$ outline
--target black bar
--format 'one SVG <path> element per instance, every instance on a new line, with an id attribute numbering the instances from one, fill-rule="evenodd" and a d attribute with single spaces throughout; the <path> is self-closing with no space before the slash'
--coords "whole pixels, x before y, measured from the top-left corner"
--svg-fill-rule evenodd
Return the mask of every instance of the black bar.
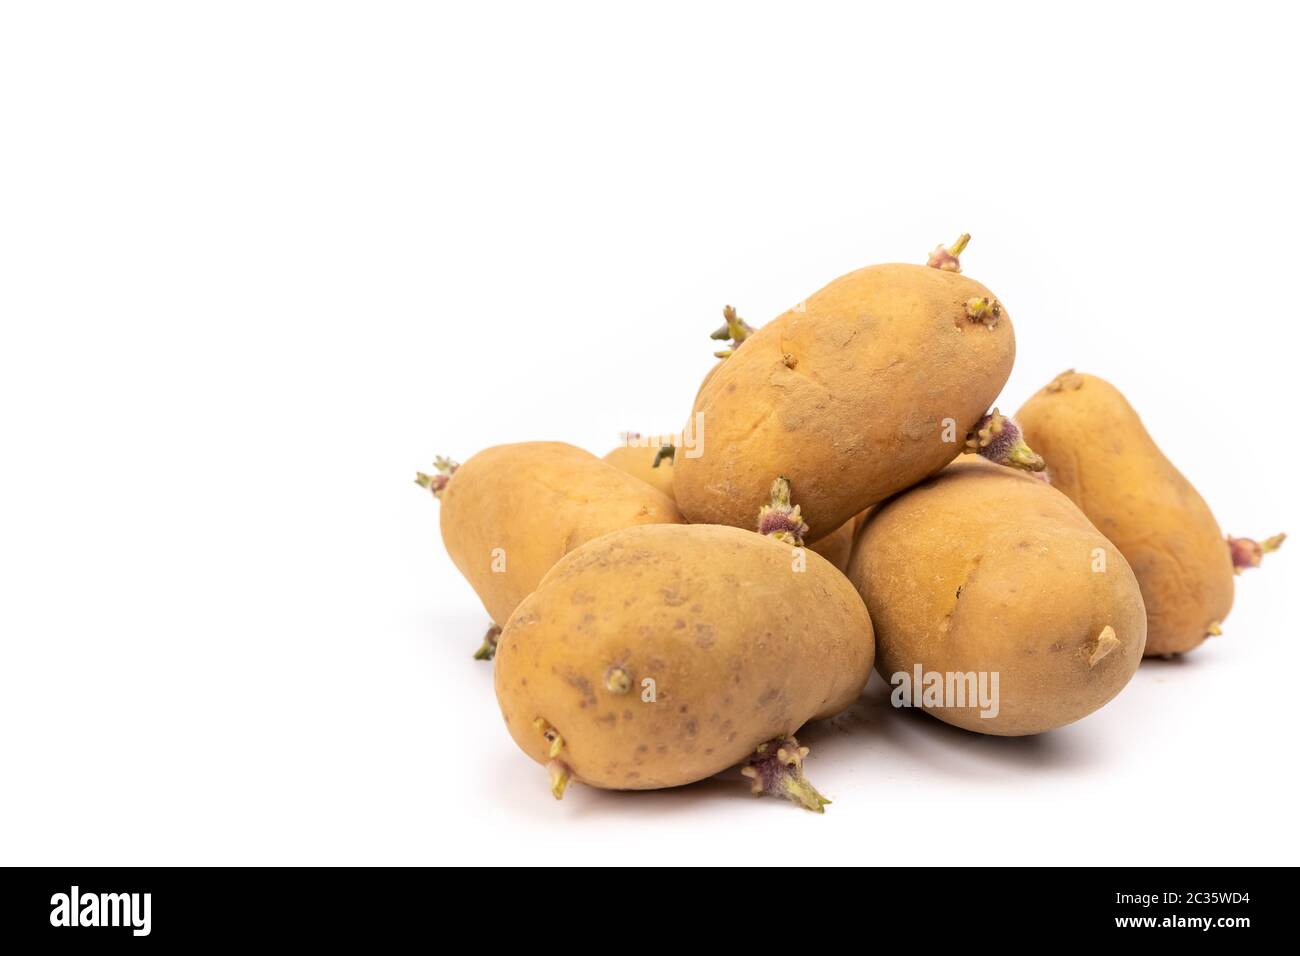
<path id="1" fill-rule="evenodd" d="M 992 941 L 1058 944 L 1096 938 L 1237 944 L 1255 931 L 1279 932 L 1291 921 L 1282 911 L 1294 878 L 1290 869 L 942 869 L 882 867 L 867 873 L 800 873 L 797 858 L 779 858 L 761 872 L 652 874 L 644 882 L 639 874 L 441 872 L 430 869 L 281 868 L 5 869 L 0 914 L 5 937 L 46 945 L 78 940 L 94 944 L 295 942 L 393 944 L 414 934 L 445 938 L 446 931 L 483 932 L 486 944 L 505 928 L 544 936 L 609 933 L 611 925 L 648 947 L 712 923 L 735 938 L 794 932 L 814 936 L 860 931 L 866 940 L 913 950 L 906 937 L 919 933 L 927 944 L 946 939 L 984 949 Z M 118 915 L 119 926 L 61 925 L 60 903 L 75 885 L 85 914 Z M 87 897 L 114 894 L 109 907 L 86 903 Z M 149 921 L 142 921 L 144 894 L 148 894 Z M 120 894 L 136 894 L 130 910 Z"/>

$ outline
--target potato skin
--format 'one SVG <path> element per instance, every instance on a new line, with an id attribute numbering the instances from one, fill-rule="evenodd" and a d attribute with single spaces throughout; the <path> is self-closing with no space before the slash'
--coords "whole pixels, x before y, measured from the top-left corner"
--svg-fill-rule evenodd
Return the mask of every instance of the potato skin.
<path id="1" fill-rule="evenodd" d="M 651 485 L 670 499 L 674 498 L 673 486 L 674 458 L 669 456 L 662 459 L 658 467 L 654 467 L 654 461 L 660 449 L 656 447 L 641 447 L 624 445 L 616 448 L 605 455 L 603 460 L 613 466 Z"/>
<path id="2" fill-rule="evenodd" d="M 1131 565 L 1141 587 L 1148 616 L 1147 656 L 1181 654 L 1202 644 L 1211 627 L 1227 618 L 1234 598 L 1233 566 L 1226 540 L 1207 504 L 1152 440 L 1133 408 L 1115 386 L 1095 376 L 1067 371 L 1028 400 L 1017 416 L 1027 442 L 1046 460 L 1052 484 L 1070 498 L 1119 549 Z"/>
<path id="3" fill-rule="evenodd" d="M 869 676 L 874 650 L 870 618 L 858 595 L 843 576 L 815 553 L 805 552 L 805 571 L 792 571 L 793 548 L 752 532 L 722 526 L 648 525 L 613 532 L 578 549 L 559 562 L 512 616 L 499 639 L 495 670 L 495 690 L 509 731 L 522 750 L 541 764 L 548 761 L 547 743 L 533 724 L 540 717 L 564 738 L 563 759 L 580 782 L 608 789 L 648 789 L 678 786 L 708 777 L 740 762 L 762 742 L 793 732 L 810 719 L 832 716 L 856 699 Z M 611 669 L 621 669 L 628 679 L 621 694 L 609 687 Z M 656 700 L 644 701 L 642 680 L 654 680 Z"/>
<path id="4" fill-rule="evenodd" d="M 1138 667 L 1146 637 L 1146 618 L 1138 585 L 1125 559 L 1066 497 L 1036 478 L 975 459 L 949 465 L 941 474 L 873 509 L 860 530 L 848 574 L 867 604 L 877 631 L 877 670 L 887 679 L 920 663 L 925 672 L 998 672 L 1000 709 L 996 717 L 979 717 L 979 708 L 926 708 L 946 723 L 985 734 L 1013 736 L 1043 732 L 1073 722 L 1100 708 L 1124 687 Z M 1089 660 L 1105 627 L 1112 627 L 1118 643 L 1092 665 Z M 1094 572 L 1095 548 L 1105 552 L 1105 573 Z"/>
<path id="5" fill-rule="evenodd" d="M 962 275 L 923 266 L 894 264 L 866 267 L 839 278 L 806 300 L 801 311 L 789 311 L 758 330 L 708 377 L 695 401 L 693 413 L 703 413 L 702 455 L 678 458 L 674 476 L 676 501 L 689 521 L 749 527 L 775 476 L 788 477 L 810 528 L 809 541 L 821 538 L 870 505 L 938 471 L 959 453 L 965 434 L 988 409 L 1007 380 L 1014 358 L 1014 332 L 1005 313 L 992 327 L 969 319 L 965 304 L 974 297 L 993 297 L 987 288 Z M 945 435 L 945 419 L 954 421 Z"/>
<path id="6" fill-rule="evenodd" d="M 493 621 L 503 623 L 557 561 L 578 546 L 613 530 L 639 524 L 679 523 L 683 520 L 674 503 L 654 488 L 572 445 L 550 442 L 531 442 L 491 447 L 475 455 L 458 468 L 442 493 L 440 523 L 442 538 L 452 560 L 477 593 Z M 506 565 L 503 572 L 493 571 L 494 549 L 502 549 Z"/>

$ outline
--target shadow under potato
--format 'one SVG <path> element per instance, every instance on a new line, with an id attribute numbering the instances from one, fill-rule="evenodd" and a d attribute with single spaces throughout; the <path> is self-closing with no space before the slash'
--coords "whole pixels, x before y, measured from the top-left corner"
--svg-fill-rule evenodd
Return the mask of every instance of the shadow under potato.
<path id="1" fill-rule="evenodd" d="M 895 767 L 919 761 L 934 769 L 969 780 L 997 778 L 1024 770 L 1078 770 L 1095 762 L 1097 753 L 1081 735 L 1071 734 L 1069 726 L 1037 735 L 1015 737 L 980 734 L 955 727 L 925 713 L 922 708 L 895 708 L 890 699 L 892 688 L 874 673 L 865 691 L 849 709 L 827 720 L 808 724 L 798 734 L 801 743 L 813 749 L 808 766 L 810 775 L 815 774 L 816 758 L 827 757 L 838 761 L 859 759 L 865 767 L 873 763 Z"/>
<path id="2" fill-rule="evenodd" d="M 1079 773 L 1104 758 L 1084 734 L 1072 734 L 1069 727 L 1033 736 L 1009 737 L 976 734 L 947 724 L 924 713 L 920 708 L 894 708 L 890 702 L 890 687 L 876 674 L 866 690 L 852 706 L 834 717 L 805 725 L 797 735 L 800 742 L 813 750 L 804 767 L 815 786 L 833 769 L 848 765 L 867 774 L 865 785 L 854 786 L 855 794 L 827 792 L 834 805 L 870 800 L 871 774 L 879 771 L 879 785 L 920 763 L 929 772 L 938 772 L 975 786 L 1017 776 L 1047 772 Z M 603 790 L 577 785 L 565 795 L 566 815 L 589 818 L 608 814 L 686 812 L 716 800 L 755 801 L 747 780 L 736 767 L 696 783 L 658 790 Z M 539 771 L 534 811 L 553 818 L 553 804 L 545 785 L 545 777 Z"/>

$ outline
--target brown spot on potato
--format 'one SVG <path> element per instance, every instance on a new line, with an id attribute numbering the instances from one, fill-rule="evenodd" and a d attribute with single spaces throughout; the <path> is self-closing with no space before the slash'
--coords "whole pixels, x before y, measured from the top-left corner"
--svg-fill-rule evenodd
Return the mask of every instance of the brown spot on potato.
<path id="1" fill-rule="evenodd" d="M 687 598 L 682 595 L 674 588 L 661 588 L 660 592 L 663 597 L 663 601 L 667 606 L 676 607 L 685 603 Z"/>
<path id="2" fill-rule="evenodd" d="M 596 697 L 590 682 L 585 677 L 575 674 L 567 677 L 567 683 L 578 691 L 584 698 L 580 706 L 585 707 L 588 703 L 592 704 L 596 704 Z"/>

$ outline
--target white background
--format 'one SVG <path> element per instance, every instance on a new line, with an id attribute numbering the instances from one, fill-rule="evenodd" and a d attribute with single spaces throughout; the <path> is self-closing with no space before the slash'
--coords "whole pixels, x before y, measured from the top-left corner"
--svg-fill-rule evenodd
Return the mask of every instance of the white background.
<path id="1" fill-rule="evenodd" d="M 835 801 L 823 818 L 747 794 L 738 777 L 663 793 L 617 794 L 574 786 L 561 804 L 503 730 L 487 665 L 471 660 L 487 618 L 441 549 L 435 504 L 410 481 L 439 452 L 462 458 L 498 442 L 556 438 L 605 453 L 622 431 L 678 428 L 710 358 L 724 302 L 758 325 L 845 271 L 876 261 L 921 261 L 934 245 L 973 232 L 964 270 L 996 291 L 1014 318 L 1020 355 L 1001 405 L 1010 411 L 1059 371 L 1076 365 L 1123 387 L 1160 443 L 1236 534 L 1296 531 L 1295 347 L 1300 319 L 1294 5 L 986 4 L 947 5 L 675 4 L 48 3 L 4 6 L 0 41 L 0 862 L 38 864 L 467 862 L 1296 863 L 1296 556 L 1285 549 L 1240 583 L 1225 635 L 1180 661 L 1147 663 L 1120 698 L 1084 722 L 1035 739 L 985 739 L 885 706 L 878 677 L 860 708 L 807 732 L 810 778 Z"/>

